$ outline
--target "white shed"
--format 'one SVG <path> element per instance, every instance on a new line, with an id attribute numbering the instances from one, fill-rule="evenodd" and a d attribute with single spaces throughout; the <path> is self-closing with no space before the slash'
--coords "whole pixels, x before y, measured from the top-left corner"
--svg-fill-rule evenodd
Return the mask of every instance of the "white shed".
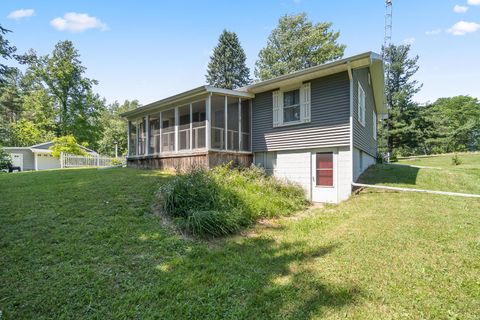
<path id="1" fill-rule="evenodd" d="M 60 168 L 61 166 L 60 159 L 56 158 L 52 156 L 52 150 L 48 149 L 55 144 L 51 141 L 39 144 L 28 147 L 5 147 L 4 150 L 11 155 L 13 165 L 20 167 L 22 171 L 29 170 L 43 170 Z M 89 149 L 81 146 L 86 152 L 92 155 L 98 155 L 95 151 Z"/>

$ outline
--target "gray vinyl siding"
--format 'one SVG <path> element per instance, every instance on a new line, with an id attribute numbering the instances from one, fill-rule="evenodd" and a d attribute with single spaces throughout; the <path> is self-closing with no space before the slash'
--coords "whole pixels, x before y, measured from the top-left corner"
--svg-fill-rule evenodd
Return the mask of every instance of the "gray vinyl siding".
<path id="1" fill-rule="evenodd" d="M 23 170 L 34 170 L 35 168 L 34 157 L 32 152 L 28 149 L 7 149 L 6 152 L 9 153 L 19 154 L 23 154 Z"/>
<path id="2" fill-rule="evenodd" d="M 350 127 L 349 123 L 350 109 L 350 98 L 349 94 L 350 84 L 347 72 L 344 72 L 329 76 L 315 79 L 311 81 L 311 122 L 302 124 L 273 128 L 273 102 L 272 91 L 258 93 L 253 100 L 252 105 L 252 152 L 266 151 L 287 150 L 334 146 L 348 146 L 350 142 Z"/>
<path id="3" fill-rule="evenodd" d="M 353 146 L 375 157 L 377 154 L 377 142 L 373 136 L 373 110 L 375 109 L 373 91 L 369 79 L 369 68 L 362 68 L 353 70 L 353 125 Z M 366 99 L 365 108 L 365 127 L 358 120 L 358 83 L 360 83 L 365 92 Z"/>

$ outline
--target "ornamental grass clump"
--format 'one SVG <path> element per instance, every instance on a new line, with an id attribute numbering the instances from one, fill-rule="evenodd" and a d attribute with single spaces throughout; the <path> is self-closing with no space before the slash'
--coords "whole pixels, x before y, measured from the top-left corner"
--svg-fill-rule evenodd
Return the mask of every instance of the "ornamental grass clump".
<path id="1" fill-rule="evenodd" d="M 259 219 L 284 216 L 305 208 L 307 204 L 303 190 L 300 186 L 267 176 L 263 170 L 254 166 L 247 169 L 239 168 L 234 168 L 230 165 L 219 166 L 211 170 L 199 169 L 194 169 L 187 173 L 177 175 L 174 179 L 162 186 L 159 193 L 161 198 L 163 211 L 172 218 L 178 227 L 193 235 L 203 237 L 217 237 L 232 234 L 250 225 Z"/>

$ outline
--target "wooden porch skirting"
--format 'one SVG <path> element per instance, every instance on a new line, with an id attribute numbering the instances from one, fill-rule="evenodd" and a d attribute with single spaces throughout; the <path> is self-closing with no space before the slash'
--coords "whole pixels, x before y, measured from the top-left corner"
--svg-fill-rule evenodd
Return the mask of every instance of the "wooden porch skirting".
<path id="1" fill-rule="evenodd" d="M 186 171 L 196 167 L 210 168 L 233 161 L 234 165 L 239 166 L 247 167 L 251 165 L 253 161 L 253 154 L 229 152 L 208 151 L 208 152 L 189 154 L 180 154 L 164 156 L 154 155 L 127 159 L 127 167 L 146 169 L 172 169 L 176 171 Z"/>

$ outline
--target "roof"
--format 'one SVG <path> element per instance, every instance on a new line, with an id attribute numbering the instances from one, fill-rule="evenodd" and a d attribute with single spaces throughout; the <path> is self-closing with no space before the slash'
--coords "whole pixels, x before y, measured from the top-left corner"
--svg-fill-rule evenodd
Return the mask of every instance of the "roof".
<path id="1" fill-rule="evenodd" d="M 29 150 L 35 153 L 36 152 L 45 152 L 50 153 L 53 151 L 49 149 L 50 146 L 54 144 L 54 142 L 53 141 L 49 141 L 47 142 L 46 142 L 30 146 L 31 147 L 4 147 L 3 149 L 7 150 L 11 150 L 15 149 L 20 150 Z M 79 145 L 82 149 L 89 153 L 97 154 L 97 152 L 81 145 Z"/>
<path id="2" fill-rule="evenodd" d="M 194 89 L 183 92 L 154 102 L 137 108 L 133 110 L 120 114 L 124 117 L 129 117 L 142 114 L 147 112 L 153 109 L 157 109 L 177 103 L 181 101 L 194 98 L 205 94 L 214 93 L 232 96 L 237 97 L 249 98 L 253 98 L 255 95 L 244 91 L 234 90 L 219 88 L 207 85 L 203 85 Z"/>
<path id="3" fill-rule="evenodd" d="M 120 115 L 127 118 L 146 114 L 150 111 L 158 109 L 193 98 L 197 98 L 210 93 L 216 93 L 238 97 L 253 98 L 256 93 L 272 90 L 294 83 L 302 82 L 329 75 L 341 72 L 350 71 L 357 68 L 370 67 L 371 76 L 376 108 L 378 113 L 386 113 L 384 105 L 384 73 L 382 57 L 378 54 L 373 52 L 366 52 L 357 55 L 305 69 L 260 82 L 234 90 L 217 88 L 209 85 L 204 85 L 154 102 L 124 113 Z"/>

